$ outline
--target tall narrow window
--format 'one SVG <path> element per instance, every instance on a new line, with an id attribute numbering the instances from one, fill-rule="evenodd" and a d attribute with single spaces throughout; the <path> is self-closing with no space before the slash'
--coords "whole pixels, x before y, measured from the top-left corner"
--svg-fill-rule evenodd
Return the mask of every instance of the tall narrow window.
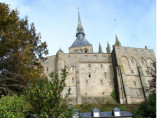
<path id="1" fill-rule="evenodd" d="M 132 57 L 131 62 L 133 65 L 134 63 L 134 59 Z"/>
<path id="2" fill-rule="evenodd" d="M 95 54 L 94 56 L 94 60 L 97 60 L 98 58 Z"/>
<path id="3" fill-rule="evenodd" d="M 101 69 L 103 67 L 102 63 L 101 65 L 100 63 Z"/>
<path id="4" fill-rule="evenodd" d="M 88 80 L 86 80 L 86 86 L 88 86 Z"/>
<path id="5" fill-rule="evenodd" d="M 134 53 L 137 53 L 137 49 L 134 49 Z"/>
<path id="6" fill-rule="evenodd" d="M 128 53 L 128 49 L 126 47 L 125 49 L 125 53 Z"/>
<path id="7" fill-rule="evenodd" d="M 102 57 L 103 62 L 106 58 L 106 56 L 102 56 Z"/>
<path id="8" fill-rule="evenodd" d="M 152 52 L 150 51 L 147 52 L 149 53 L 147 54 L 152 55 Z"/>
<path id="9" fill-rule="evenodd" d="M 136 89 L 137 85 L 136 87 L 136 82 L 134 82 L 134 86 Z"/>
<path id="10" fill-rule="evenodd" d="M 141 54 L 144 54 L 144 50 L 141 50 Z"/>
<path id="11" fill-rule="evenodd" d="M 88 55 L 86 55 L 84 56 L 85 60 L 88 60 Z"/>
<path id="12" fill-rule="evenodd" d="M 88 65 L 89 69 L 91 66 L 89 63 Z"/>
<path id="13" fill-rule="evenodd" d="M 117 49 L 119 53 L 121 52 L 120 48 Z"/>
<path id="14" fill-rule="evenodd" d="M 74 77 L 72 77 L 72 83 L 74 83 Z"/>
<path id="15" fill-rule="evenodd" d="M 91 73 L 89 73 L 89 79 L 91 77 Z"/>
<path id="16" fill-rule="evenodd" d="M 103 85 L 103 81 L 101 79 L 101 85 Z"/>
<path id="17" fill-rule="evenodd" d="M 131 69 L 131 74 L 134 75 L 134 71 L 132 70 Z"/>
<path id="18" fill-rule="evenodd" d="M 142 58 L 141 63 L 143 66 L 144 64 L 144 60 Z"/>
<path id="19" fill-rule="evenodd" d="M 68 56 L 68 60 L 71 60 L 71 56 Z"/>
<path id="20" fill-rule="evenodd" d="M 76 70 L 74 69 L 76 68 L 72 67 L 72 71 Z"/>
<path id="21" fill-rule="evenodd" d="M 137 98 L 139 95 L 139 93 L 137 91 L 136 94 Z"/>
<path id="22" fill-rule="evenodd" d="M 106 79 L 107 77 L 107 73 L 105 71 L 104 75 Z"/>

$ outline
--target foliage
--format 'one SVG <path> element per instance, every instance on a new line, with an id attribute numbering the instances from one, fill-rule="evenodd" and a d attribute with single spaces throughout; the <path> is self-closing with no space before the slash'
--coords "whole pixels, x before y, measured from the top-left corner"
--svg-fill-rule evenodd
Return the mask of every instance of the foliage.
<path id="1" fill-rule="evenodd" d="M 150 73 L 152 78 L 149 82 L 150 86 L 148 90 L 152 92 L 155 92 L 156 90 L 156 62 L 154 62 L 152 63 L 151 72 Z"/>
<path id="2" fill-rule="evenodd" d="M 40 77 L 42 73 L 43 69 L 39 62 L 36 61 L 37 58 L 43 58 L 43 54 L 47 55 L 46 54 L 48 53 L 47 46 L 46 42 L 41 43 L 41 38 L 40 34 L 36 34 L 36 30 L 34 25 L 33 23 L 29 26 L 28 22 L 28 18 L 26 16 L 24 19 L 20 19 L 18 15 L 19 14 L 17 10 L 10 10 L 9 5 L 8 5 L 4 3 L 0 3 L 0 95 L 4 94 L 17 92 L 20 93 L 27 87 L 27 80 L 29 79 L 33 79 L 40 78 Z"/>
<path id="3" fill-rule="evenodd" d="M 115 101 L 116 99 L 116 92 L 117 91 L 113 90 L 110 95 Z"/>
<path id="4" fill-rule="evenodd" d="M 140 104 L 139 107 L 134 110 L 133 111 L 133 117 L 138 118 L 145 118 L 143 117 L 150 118 L 156 118 L 156 94 L 154 93 L 150 95 L 149 98 Z"/>
<path id="5" fill-rule="evenodd" d="M 0 110 L 0 118 L 21 118 L 25 116 L 29 109 L 31 109 L 30 103 L 29 105 L 25 100 L 24 96 L 22 95 L 18 97 L 17 95 L 9 95 L 7 96 L 2 96 L 0 100 L 0 107 L 1 105 Z"/>
<path id="6" fill-rule="evenodd" d="M 62 97 L 62 95 L 61 95 L 65 86 L 65 79 L 67 75 L 66 71 L 64 68 L 62 71 L 61 77 L 59 80 L 58 74 L 55 74 L 51 73 L 50 77 L 52 78 L 52 82 L 47 80 L 46 78 L 44 79 L 38 79 L 34 81 L 31 81 L 31 86 L 30 84 L 26 93 L 27 97 L 27 98 L 30 102 L 31 106 L 32 104 L 33 111 L 37 116 L 42 117 L 52 117 L 53 115 L 53 118 L 64 117 L 69 117 L 72 115 L 72 111 L 71 107 L 69 107 L 66 103 L 65 105 L 65 101 Z M 66 96 L 67 97 L 70 93 L 70 88 Z"/>

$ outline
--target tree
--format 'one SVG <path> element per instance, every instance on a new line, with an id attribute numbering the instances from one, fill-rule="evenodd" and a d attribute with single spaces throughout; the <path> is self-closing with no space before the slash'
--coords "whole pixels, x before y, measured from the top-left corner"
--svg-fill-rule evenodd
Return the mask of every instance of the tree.
<path id="1" fill-rule="evenodd" d="M 28 17 L 23 18 L 25 19 L 20 19 L 18 15 L 18 11 L 16 10 L 10 10 L 8 5 L 4 3 L 0 3 L 0 55 L 0 95 L 10 93 L 18 92 L 18 93 L 23 91 L 27 86 L 27 80 L 29 79 L 33 79 L 40 78 L 43 71 L 43 69 L 39 62 L 35 61 L 39 58 L 42 59 L 44 54 L 48 54 L 47 46 L 46 42 L 41 42 L 41 38 L 40 34 L 36 34 L 36 30 L 34 24 L 32 23 L 29 27 L 28 21 Z"/>
<path id="2" fill-rule="evenodd" d="M 146 100 L 139 105 L 139 107 L 133 110 L 133 117 L 138 118 L 156 118 L 156 94 L 154 93 L 152 93 L 147 100 Z"/>
<path id="3" fill-rule="evenodd" d="M 47 79 L 48 78 L 43 79 L 39 79 L 33 80 L 33 83 L 31 79 L 31 83 L 29 86 L 27 92 L 26 90 L 26 95 L 28 100 L 31 105 L 33 110 L 32 113 L 36 114 L 39 117 L 45 117 L 62 118 L 68 118 L 72 116 L 73 112 L 72 108 L 65 104 L 65 99 L 70 94 L 70 88 L 68 91 L 64 99 L 62 93 L 65 86 L 66 86 L 65 81 L 67 74 L 66 69 L 63 69 L 62 72 L 61 77 L 59 80 L 58 74 L 55 74 L 51 73 L 50 77 L 52 78 L 52 82 Z"/>
<path id="4" fill-rule="evenodd" d="M 134 110 L 133 111 L 133 117 L 138 118 L 155 118 L 156 116 L 156 62 L 153 62 L 152 65 L 150 72 L 150 74 L 152 78 L 149 82 L 150 86 L 148 90 L 150 93 L 149 97 L 147 98 L 149 99 L 147 99 L 139 105 L 139 107 Z"/>
<path id="5" fill-rule="evenodd" d="M 155 93 L 156 89 L 156 62 L 153 62 L 152 65 L 150 72 L 151 71 L 150 73 L 152 78 L 149 82 L 150 86 L 148 90 Z"/>

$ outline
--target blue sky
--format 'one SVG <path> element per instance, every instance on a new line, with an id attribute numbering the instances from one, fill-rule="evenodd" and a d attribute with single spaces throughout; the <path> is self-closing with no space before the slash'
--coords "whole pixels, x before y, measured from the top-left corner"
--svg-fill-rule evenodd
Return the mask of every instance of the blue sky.
<path id="1" fill-rule="evenodd" d="M 40 32 L 42 37 L 42 41 L 46 41 L 48 45 L 49 55 L 55 55 L 57 51 L 61 48 L 65 53 L 69 53 L 68 49 L 72 44 L 76 38 L 76 31 L 78 20 L 78 11 L 77 7 L 80 6 L 80 10 L 81 20 L 86 35 L 86 39 L 93 45 L 94 52 L 98 52 L 98 46 L 100 41 L 104 53 L 106 52 L 107 40 L 111 46 L 115 43 L 115 34 L 117 34 L 122 46 L 135 47 L 139 48 L 143 48 L 146 46 L 150 49 L 154 49 L 156 54 L 156 1 L 154 0 L 0 0 L 0 2 L 4 2 L 10 5 L 11 9 L 17 8 L 20 14 L 20 18 L 24 18 L 27 15 L 29 19 L 29 23 L 34 22 L 37 32 Z"/>

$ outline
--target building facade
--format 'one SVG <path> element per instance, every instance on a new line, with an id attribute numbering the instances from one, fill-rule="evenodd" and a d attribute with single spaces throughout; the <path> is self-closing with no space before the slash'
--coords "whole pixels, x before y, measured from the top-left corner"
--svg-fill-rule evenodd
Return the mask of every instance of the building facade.
<path id="1" fill-rule="evenodd" d="M 67 92 L 70 86 L 71 90 L 71 95 L 69 96 L 71 104 L 77 104 L 98 102 L 102 102 L 106 103 L 106 102 L 111 100 L 111 93 L 115 90 L 121 104 L 134 104 L 139 103 L 147 98 L 149 94 L 147 90 L 149 86 L 149 81 L 151 78 L 150 71 L 152 67 L 152 63 L 155 61 L 155 57 L 153 49 L 147 49 L 147 47 L 143 48 L 139 48 L 127 47 L 122 46 L 116 35 L 116 41 L 113 46 L 113 50 L 111 52 L 109 42 L 107 45 L 106 52 L 108 53 L 103 53 L 100 43 L 99 45 L 99 49 L 98 53 L 93 52 L 93 48 L 91 44 L 85 39 L 85 35 L 83 27 L 81 23 L 80 15 L 78 10 L 78 23 L 76 35 L 76 39 L 73 43 L 69 49 L 69 53 L 64 53 L 60 48 L 55 56 L 49 56 L 42 64 L 45 69 L 45 73 L 47 76 L 52 72 L 58 73 L 60 76 L 62 68 L 66 68 L 68 75 L 66 81 L 66 86 L 63 92 L 63 97 Z"/>

